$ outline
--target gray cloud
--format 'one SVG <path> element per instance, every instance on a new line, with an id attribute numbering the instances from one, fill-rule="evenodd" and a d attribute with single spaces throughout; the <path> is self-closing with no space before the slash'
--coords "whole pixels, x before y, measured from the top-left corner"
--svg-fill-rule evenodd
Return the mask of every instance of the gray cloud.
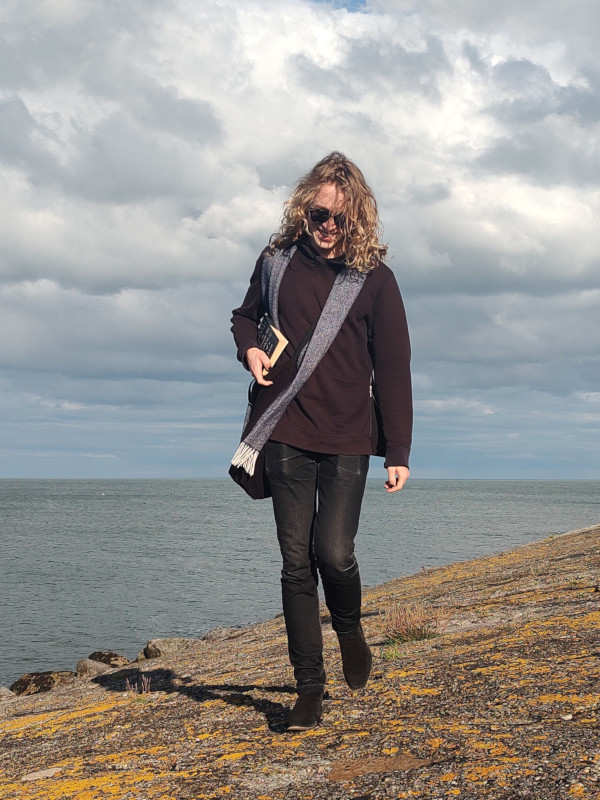
<path id="1" fill-rule="evenodd" d="M 247 378 L 235 360 L 229 329 L 230 310 L 241 302 L 256 257 L 278 224 L 283 202 L 297 177 L 330 150 L 341 149 L 360 165 L 376 193 L 390 248 L 390 262 L 405 293 L 414 349 L 417 425 L 414 474 L 471 475 L 590 476 L 597 467 L 599 410 L 597 313 L 600 285 L 597 182 L 600 65 L 595 35 L 600 10 L 588 0 L 573 14 L 563 1 L 503 4 L 420 2 L 373 0 L 364 5 L 271 0 L 204 4 L 92 0 L 86 4 L 7 0 L 0 24 L 0 214 L 0 407 L 6 422 L 0 459 L 4 475 L 100 475 L 223 474 L 239 433 Z"/>
<path id="2" fill-rule="evenodd" d="M 409 94 L 418 93 L 434 101 L 440 100 L 439 77 L 452 72 L 452 67 L 441 41 L 437 36 L 427 36 L 417 49 L 412 50 L 396 42 L 391 43 L 364 39 L 355 40 L 350 46 L 344 67 L 348 72 L 349 80 L 360 85 L 363 91 L 379 91 L 387 97 L 397 92 Z"/>
<path id="3" fill-rule="evenodd" d="M 451 66 L 440 40 L 435 37 L 427 37 L 421 48 L 411 50 L 396 42 L 383 42 L 374 38 L 349 39 L 345 57 L 335 66 L 325 67 L 305 54 L 297 54 L 290 60 L 305 90 L 315 94 L 333 98 L 358 101 L 367 91 L 387 97 L 397 92 L 420 94 L 433 100 L 439 99 L 438 76 L 451 71 Z"/>
<path id="4" fill-rule="evenodd" d="M 34 175 L 45 172 L 54 165 L 55 161 L 45 145 L 45 141 L 54 142 L 50 131 L 40 122 L 35 119 L 30 113 L 22 98 L 16 95 L 9 95 L 0 100 L 0 160 L 6 165 L 24 170 Z"/>
<path id="5" fill-rule="evenodd" d="M 576 146 L 566 151 L 564 147 L 565 132 L 552 125 L 535 130 L 530 130 L 520 133 L 516 132 L 510 137 L 505 136 L 500 138 L 483 154 L 477 160 L 478 165 L 491 172 L 500 173 L 512 173 L 524 176 L 542 185 L 563 184 L 587 184 L 593 186 L 597 185 L 600 178 L 600 168 L 598 147 L 589 148 L 584 145 L 580 149 Z"/>
<path id="6" fill-rule="evenodd" d="M 190 164 L 191 159 L 168 137 L 161 137 L 156 130 L 135 120 L 128 113 L 116 112 L 96 125 L 92 130 L 79 132 L 75 142 L 76 153 L 54 177 L 60 185 L 87 200 L 121 204 L 136 204 L 167 196 L 198 196 L 198 187 L 210 177 L 202 168 L 202 154 L 197 154 L 197 164 Z"/>
<path id="7" fill-rule="evenodd" d="M 179 97 L 176 87 L 163 87 L 152 84 L 147 87 L 146 91 L 131 98 L 135 115 L 141 122 L 155 130 L 161 130 L 182 139 L 204 145 L 217 142 L 222 135 L 222 127 L 218 120 L 213 106 L 210 102 L 195 98 L 191 99 Z"/>
<path id="8" fill-rule="evenodd" d="M 523 42 L 530 45 L 540 42 L 566 44 L 575 48 L 580 58 L 594 57 L 596 48 L 596 33 L 600 19 L 600 10 L 594 0 L 578 0 L 576 8 L 562 0 L 531 0 L 526 4 L 513 0 L 507 0 L 500 5 L 488 2 L 474 4 L 469 0 L 457 0 L 450 5 L 440 3 L 435 0 L 420 0 L 417 8 L 411 0 L 371 0 L 373 9 L 393 14 L 419 16 L 427 29 L 446 32 L 464 31 L 507 39 L 517 43 Z"/>

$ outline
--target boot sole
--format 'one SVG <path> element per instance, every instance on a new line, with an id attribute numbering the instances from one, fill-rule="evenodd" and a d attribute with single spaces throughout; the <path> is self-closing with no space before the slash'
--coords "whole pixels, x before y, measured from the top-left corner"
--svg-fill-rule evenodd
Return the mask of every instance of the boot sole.
<path id="1" fill-rule="evenodd" d="M 297 725 L 287 726 L 285 730 L 295 732 L 304 731 L 313 729 L 319 725 L 322 720 L 322 716 L 313 724 L 309 726 L 303 726 Z"/>

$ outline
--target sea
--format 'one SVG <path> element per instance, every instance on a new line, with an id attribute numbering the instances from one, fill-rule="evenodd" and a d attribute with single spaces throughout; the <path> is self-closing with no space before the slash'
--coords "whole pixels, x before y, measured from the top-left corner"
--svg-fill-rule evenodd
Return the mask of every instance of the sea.
<path id="1" fill-rule="evenodd" d="M 113 650 L 133 659 L 149 639 L 175 636 L 200 637 L 216 626 L 239 626 L 271 618 L 280 612 L 279 555 L 270 501 L 251 501 L 230 479 L 98 480 L 18 480 L 0 479 L 0 685 L 8 686 L 25 672 L 76 668 L 78 660 L 97 650 Z M 487 555 L 550 536 L 600 523 L 600 481 L 410 480 L 402 492 L 387 496 L 380 480 L 368 480 L 356 548 L 364 586 L 373 586 L 420 570 Z"/>

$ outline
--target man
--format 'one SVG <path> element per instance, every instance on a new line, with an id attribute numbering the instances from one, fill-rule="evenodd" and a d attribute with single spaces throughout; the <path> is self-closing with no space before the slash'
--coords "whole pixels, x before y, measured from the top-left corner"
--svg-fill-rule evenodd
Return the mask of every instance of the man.
<path id="1" fill-rule="evenodd" d="M 283 564 L 281 584 L 289 654 L 299 695 L 288 717 L 288 730 L 307 730 L 321 720 L 325 677 L 317 584 L 320 573 L 332 625 L 338 636 L 345 679 L 352 690 L 365 687 L 373 661 L 361 627 L 361 583 L 354 548 L 370 454 L 385 454 L 386 492 L 400 491 L 407 479 L 412 423 L 409 337 L 402 299 L 393 273 L 382 261 L 388 249 L 379 242 L 379 224 L 376 201 L 359 168 L 343 155 L 334 151 L 301 178 L 285 207 L 281 228 L 258 260 L 243 305 L 233 312 L 232 329 L 241 362 L 250 370 L 262 392 L 273 392 L 269 425 L 262 419 L 266 476 L 269 482 Z M 281 392 L 269 356 L 257 344 L 257 324 L 271 302 L 276 303 L 278 326 L 289 342 L 282 360 L 298 357 L 300 378 L 286 394 Z M 267 268 L 274 257 L 284 269 L 274 302 Z M 242 457 L 263 449 L 261 444 L 241 445 Z M 373 390 L 378 406 L 377 416 L 372 398 Z"/>

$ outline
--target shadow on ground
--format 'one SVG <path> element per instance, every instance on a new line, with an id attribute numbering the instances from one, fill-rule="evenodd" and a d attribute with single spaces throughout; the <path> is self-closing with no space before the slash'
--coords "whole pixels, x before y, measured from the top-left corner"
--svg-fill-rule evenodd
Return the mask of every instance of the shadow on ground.
<path id="1" fill-rule="evenodd" d="M 254 697 L 250 692 L 256 692 L 261 695 L 286 693 L 295 695 L 295 688 L 289 685 L 275 686 L 256 684 L 197 684 L 188 676 L 180 676 L 172 669 L 158 668 L 148 671 L 143 671 L 138 668 L 133 667 L 120 670 L 115 673 L 97 676 L 92 681 L 110 691 L 119 692 L 130 691 L 134 693 L 144 694 L 143 687 L 148 686 L 147 691 L 161 691 L 167 693 L 179 693 L 201 704 L 211 700 L 219 700 L 233 706 L 250 706 L 264 716 L 271 731 L 281 733 L 286 727 L 287 708 L 280 702 L 274 702 L 265 697 Z"/>

